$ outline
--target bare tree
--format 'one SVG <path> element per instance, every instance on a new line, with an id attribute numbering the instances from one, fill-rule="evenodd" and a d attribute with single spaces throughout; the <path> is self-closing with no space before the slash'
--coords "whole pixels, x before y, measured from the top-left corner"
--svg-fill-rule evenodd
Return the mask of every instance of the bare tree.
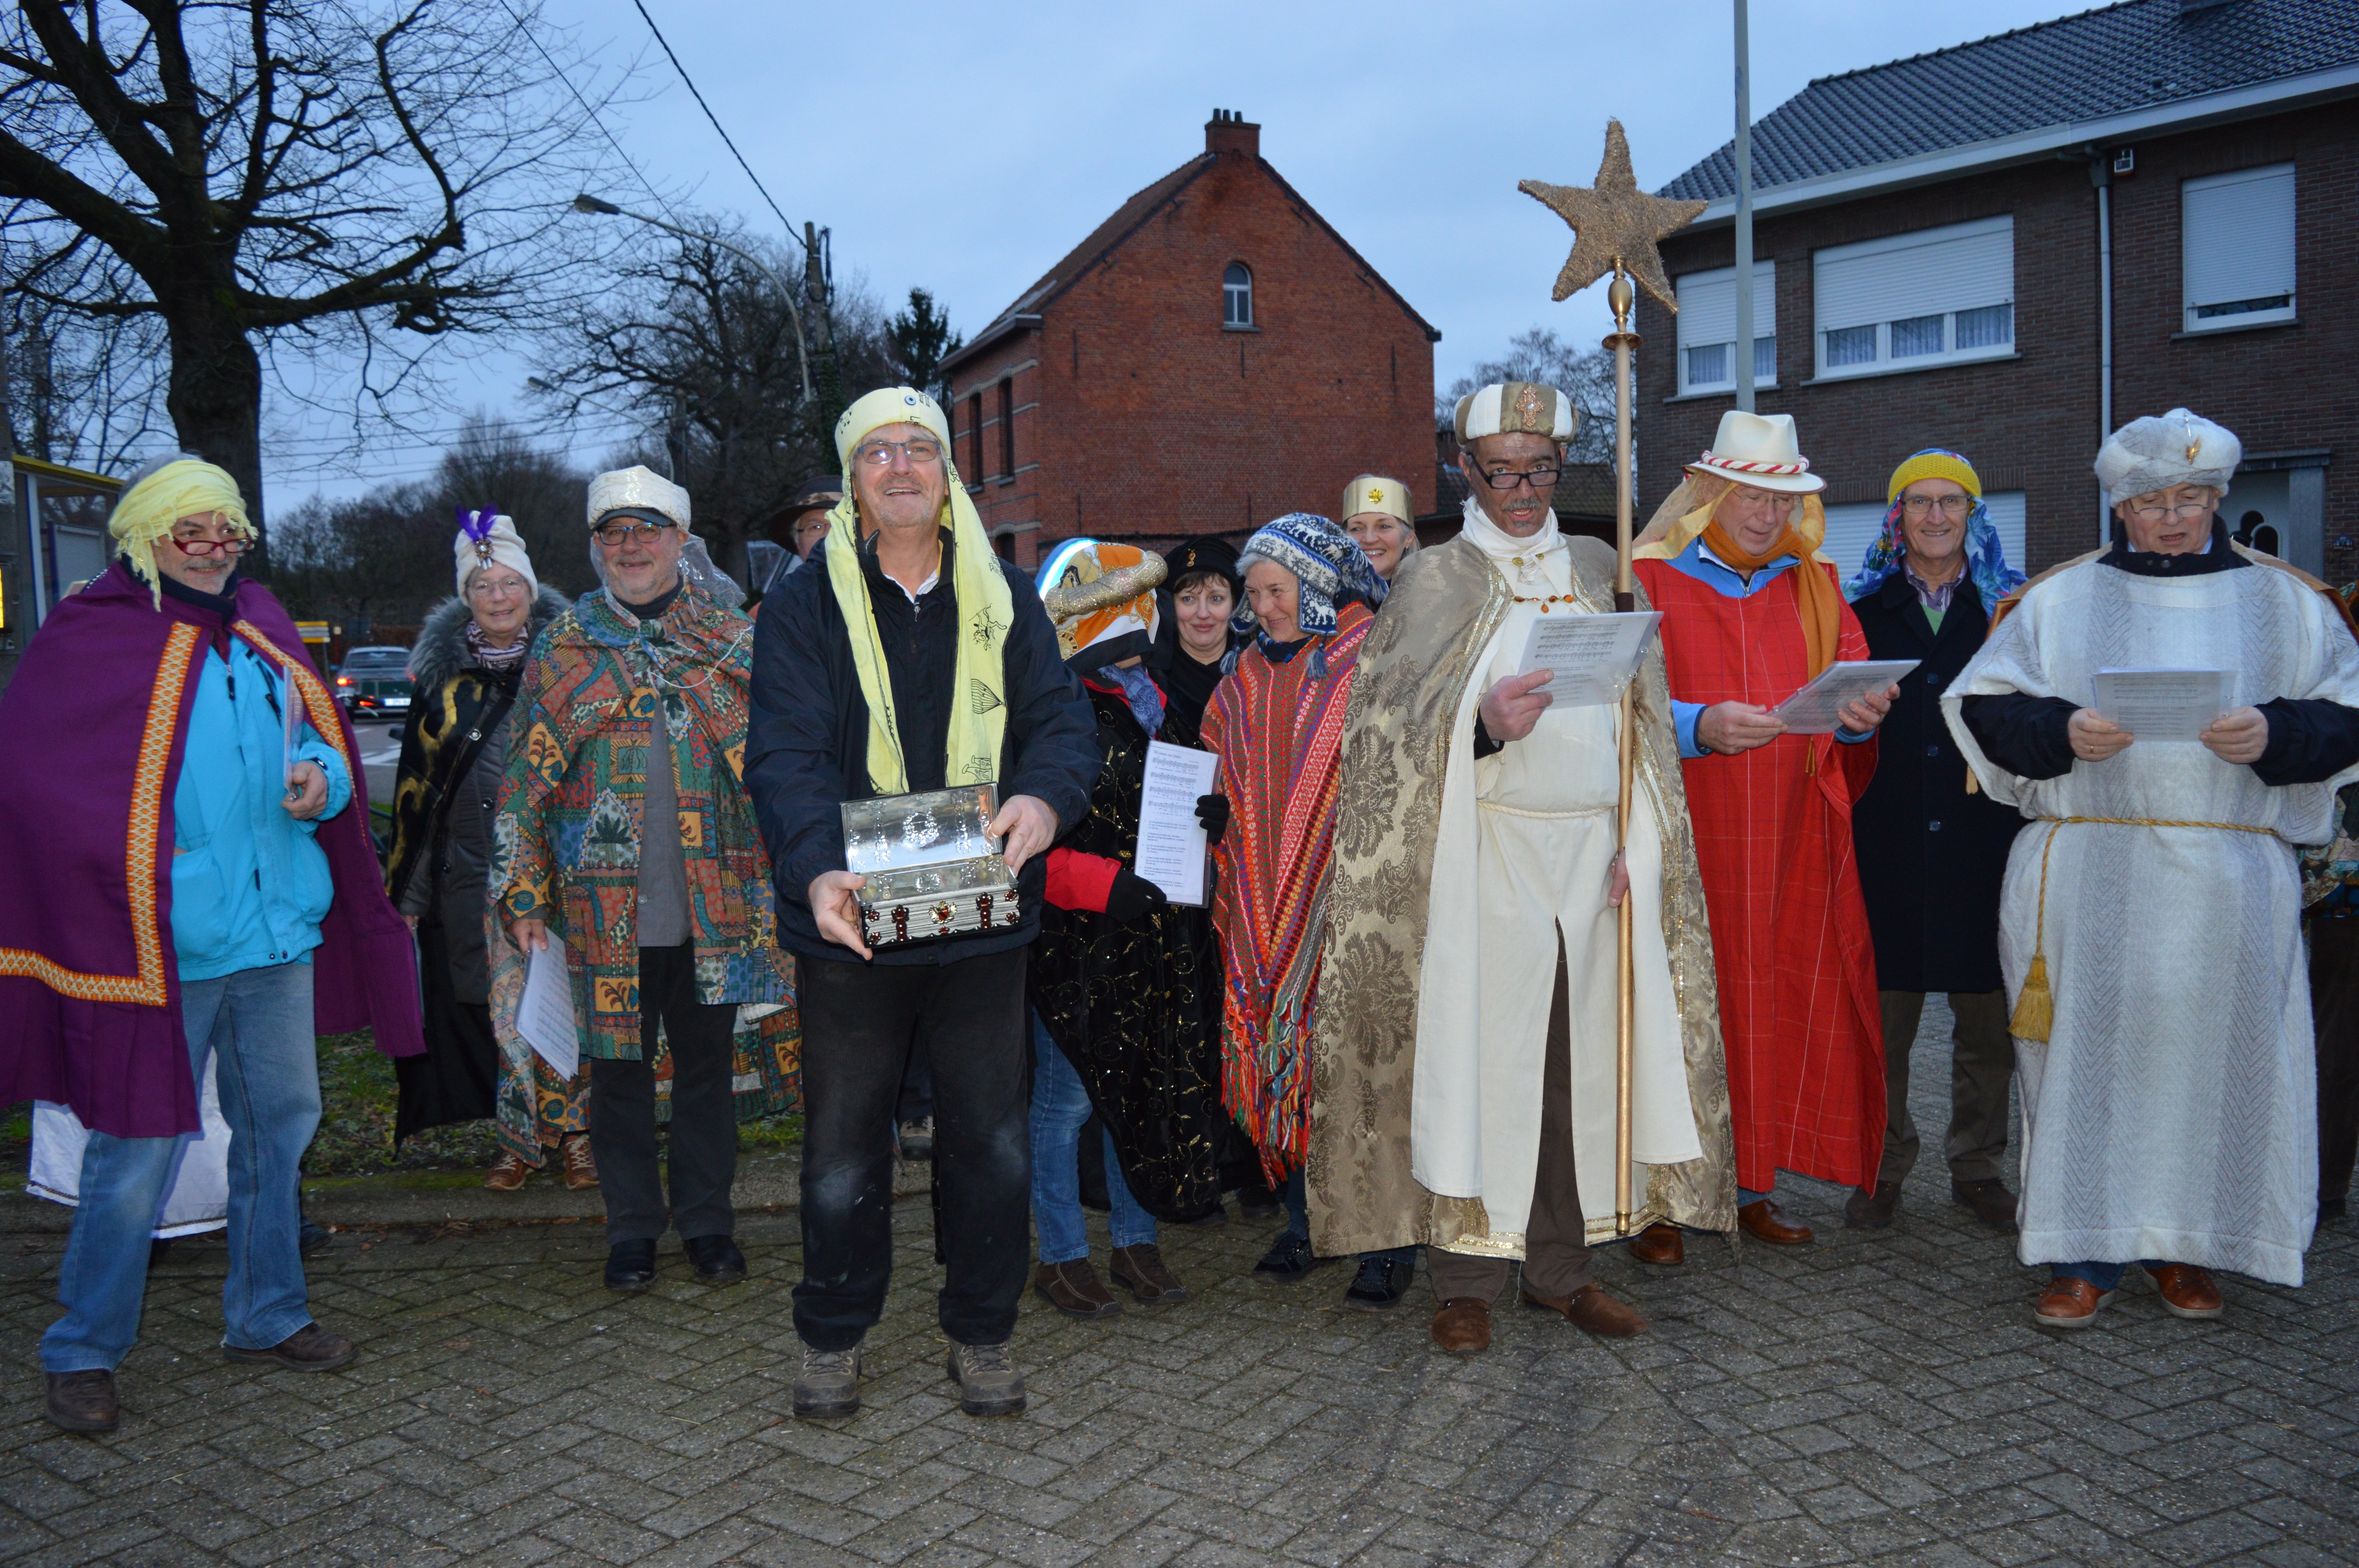
<path id="1" fill-rule="evenodd" d="M 353 370 L 361 412 L 418 388 L 430 346 L 451 334 L 495 332 L 541 321 L 574 272 L 565 201 L 598 174 L 588 109 L 561 91 L 558 45 L 529 0 L 439 5 L 426 0 L 22 0 L 0 23 L 0 191 L 23 265 L 6 284 L 42 307 L 96 322 L 158 322 L 170 358 L 165 400 L 180 445 L 228 468 L 260 517 L 259 416 L 266 355 L 281 349 Z"/>
<path id="2" fill-rule="evenodd" d="M 1602 349 L 1585 351 L 1561 341 L 1552 330 L 1535 327 L 1511 339 L 1506 356 L 1476 366 L 1471 376 L 1462 377 L 1435 400 L 1437 428 L 1451 427 L 1458 399 L 1494 382 L 1524 381 L 1553 385 L 1565 394 L 1580 415 L 1569 460 L 1578 463 L 1611 463 L 1614 458 L 1614 405 L 1612 355 Z"/>
<path id="3" fill-rule="evenodd" d="M 5 398 L 12 449 L 52 462 L 99 471 L 120 466 L 133 453 L 171 438 L 159 427 L 165 376 L 162 331 L 153 321 L 97 322 L 20 295 L 0 297 L 0 333 L 7 343 Z"/>

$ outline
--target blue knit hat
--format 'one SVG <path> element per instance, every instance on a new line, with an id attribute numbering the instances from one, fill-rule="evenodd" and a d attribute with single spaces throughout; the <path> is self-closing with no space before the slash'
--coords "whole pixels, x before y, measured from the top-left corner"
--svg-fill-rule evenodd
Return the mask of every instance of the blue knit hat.
<path id="1" fill-rule="evenodd" d="M 1387 587 L 1356 541 L 1334 523 L 1316 514 L 1298 513 L 1284 515 L 1262 526 L 1251 536 L 1238 557 L 1237 570 L 1241 577 L 1256 560 L 1268 560 L 1294 575 L 1299 583 L 1298 622 L 1300 632 L 1315 636 L 1335 632 L 1338 606 L 1357 600 L 1374 607 L 1382 603 Z M 1243 633 L 1258 630 L 1250 610 L 1242 608 L 1233 623 Z"/>

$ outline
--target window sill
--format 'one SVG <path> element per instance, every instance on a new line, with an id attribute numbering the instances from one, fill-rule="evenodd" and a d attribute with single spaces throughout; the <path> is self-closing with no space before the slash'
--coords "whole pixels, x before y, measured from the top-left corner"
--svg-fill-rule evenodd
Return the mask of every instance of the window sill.
<path id="1" fill-rule="evenodd" d="M 2180 331 L 2172 334 L 2169 341 L 2175 342 L 2201 340 L 2223 336 L 2288 329 L 2298 329 L 2302 325 L 2299 317 L 2258 321 L 2245 322 Z"/>
<path id="2" fill-rule="evenodd" d="M 1259 333 L 1262 329 L 1256 324 L 1237 325 L 1223 322 L 1222 329 L 1224 332 L 1245 333 Z"/>
<path id="3" fill-rule="evenodd" d="M 1665 404 L 1717 399 L 1734 399 L 1736 389 L 1732 385 L 1717 389 L 1688 392 L 1672 395 L 1662 399 Z M 1756 382 L 1754 389 L 1756 394 L 1779 391 L 1781 386 L 1776 381 Z"/>
<path id="4" fill-rule="evenodd" d="M 1799 384 L 1806 387 L 1832 385 L 1905 374 L 1911 374 L 2019 362 L 2023 357 L 2018 351 L 1964 359 L 1942 359 L 1926 362 L 1891 363 L 1869 369 L 1819 375 L 1806 380 Z"/>

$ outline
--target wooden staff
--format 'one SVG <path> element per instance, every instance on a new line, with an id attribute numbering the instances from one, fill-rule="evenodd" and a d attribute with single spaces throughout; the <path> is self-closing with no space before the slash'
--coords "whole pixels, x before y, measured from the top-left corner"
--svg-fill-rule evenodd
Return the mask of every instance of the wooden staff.
<path id="1" fill-rule="evenodd" d="M 1616 507 L 1615 611 L 1626 613 L 1636 609 L 1633 561 L 1632 387 L 1632 354 L 1640 339 L 1628 329 L 1635 290 L 1618 257 L 1607 297 L 1615 319 L 1615 330 L 1603 341 L 1614 356 Z M 1618 1037 L 1617 1042 L 1615 1179 L 1616 1235 L 1628 1236 L 1633 1223 L 1632 1156 L 1635 1007 L 1633 896 L 1626 891 L 1618 908 L 1617 937 Z M 1627 849 L 1633 809 L 1637 719 L 1635 696 L 1638 677 L 1634 676 L 1621 697 L 1618 755 L 1617 856 L 1627 876 Z"/>

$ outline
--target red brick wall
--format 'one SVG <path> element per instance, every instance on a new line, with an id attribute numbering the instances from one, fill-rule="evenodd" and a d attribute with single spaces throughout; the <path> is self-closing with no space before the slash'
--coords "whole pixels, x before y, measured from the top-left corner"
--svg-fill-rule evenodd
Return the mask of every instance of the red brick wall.
<path id="1" fill-rule="evenodd" d="M 1163 543 L 1200 533 L 1237 533 L 1290 510 L 1332 514 L 1347 480 L 1363 471 L 1388 472 L 1408 483 L 1419 507 L 1431 503 L 1433 356 L 1424 328 L 1289 194 L 1267 166 L 1240 145 L 1253 126 L 1210 126 L 1224 156 L 1069 289 L 1041 308 L 1042 322 L 958 366 L 959 462 L 968 464 L 968 392 L 984 389 L 985 447 L 993 471 L 977 500 L 987 526 L 1038 523 L 1017 545 L 1019 560 L 1038 559 L 1057 539 L 1084 534 Z M 1223 330 L 1223 273 L 1235 260 L 1253 271 L 1255 330 Z M 998 476 L 995 381 L 1014 371 L 1017 471 L 1010 482 Z"/>
<path id="2" fill-rule="evenodd" d="M 1756 222 L 1756 258 L 1777 261 L 1778 389 L 1758 394 L 1759 411 L 1792 413 L 1814 470 L 1828 478 L 1830 502 L 1881 499 L 1889 472 L 1911 451 L 1937 445 L 1966 453 L 1992 490 L 2024 489 L 2031 571 L 2096 546 L 2101 505 L 2091 466 L 2100 441 L 2096 195 L 2085 162 L 2056 160 Z M 2115 424 L 2183 403 L 2238 431 L 2251 451 L 2334 446 L 2343 465 L 2359 398 L 2348 377 L 2354 293 L 2353 104 L 2344 103 L 2236 125 L 2136 143 L 2137 169 L 2114 182 Z M 2015 215 L 2017 359 L 1807 385 L 1813 362 L 1811 253 L 1818 248 L 2007 212 Z M 2290 158 L 2298 160 L 2299 326 L 2174 343 L 2180 323 L 2179 184 L 2183 178 Z M 1643 519 L 1711 438 L 1730 395 L 1678 400 L 1673 318 L 1642 294 L 1638 404 L 1640 514 Z M 2359 478 L 2340 466 L 2328 470 L 2326 527 L 2330 572 L 2347 581 L 2359 553 L 2333 542 L 2359 532 Z M 1733 265 L 1734 235 L 1726 227 L 1664 243 L 1669 275 Z"/>

